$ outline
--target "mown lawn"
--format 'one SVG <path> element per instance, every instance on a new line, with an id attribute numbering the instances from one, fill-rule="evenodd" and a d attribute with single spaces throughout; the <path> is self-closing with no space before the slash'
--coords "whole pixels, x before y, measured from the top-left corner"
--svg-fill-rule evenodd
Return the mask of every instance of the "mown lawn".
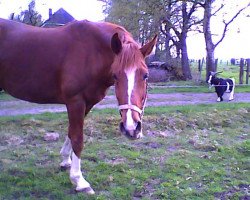
<path id="1" fill-rule="evenodd" d="M 126 200 L 149 199 L 245 199 L 249 199 L 250 176 L 249 178 L 250 154 L 250 104 L 231 104 L 222 103 L 211 105 L 162 107 L 147 108 L 143 121 L 143 125 L 145 136 L 142 140 L 130 141 L 121 136 L 118 130 L 119 116 L 116 110 L 95 110 L 87 116 L 85 131 L 85 149 L 82 155 L 82 168 L 85 178 L 89 181 L 96 192 L 95 196 L 87 196 L 83 194 L 76 194 L 68 176 L 68 172 L 60 171 L 59 167 L 60 159 L 59 152 L 64 140 L 67 130 L 67 119 L 66 114 L 53 114 L 33 115 L 14 117 L 0 117 L 0 199 L 99 199 Z M 44 133 L 53 131 L 61 134 L 58 142 L 47 142 L 43 140 Z"/>

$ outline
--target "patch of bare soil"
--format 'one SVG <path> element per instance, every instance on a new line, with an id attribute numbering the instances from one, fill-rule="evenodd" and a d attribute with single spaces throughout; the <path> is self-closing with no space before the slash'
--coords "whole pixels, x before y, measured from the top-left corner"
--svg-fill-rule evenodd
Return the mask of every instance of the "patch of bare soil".
<path id="1" fill-rule="evenodd" d="M 148 97 L 147 106 L 163 106 L 184 105 L 189 105 L 206 104 L 217 103 L 216 100 L 217 98 L 215 93 L 172 93 L 168 94 L 149 94 Z M 7 101 L 0 101 L 0 116 L 10 116 L 30 114 L 40 114 L 46 112 L 65 112 L 67 108 L 63 105 L 53 104 L 39 104 L 31 103 L 19 100 L 15 100 Z M 106 96 L 102 101 L 94 107 L 98 109 L 111 108 L 117 108 L 117 102 L 115 96 Z M 245 102 L 250 103 L 250 93 L 237 93 L 234 100 L 229 102 L 227 96 L 225 95 L 224 102 L 232 103 L 237 102 Z"/>
<path id="2" fill-rule="evenodd" d="M 215 193 L 215 199 L 218 200 L 216 199 L 220 200 L 233 199 L 233 197 L 237 192 L 241 192 L 245 194 L 245 195 L 239 198 L 241 200 L 249 200 L 250 198 L 250 194 L 249 196 L 250 190 L 250 185 L 244 184 L 240 184 L 239 186 L 231 188 L 228 191 Z"/>

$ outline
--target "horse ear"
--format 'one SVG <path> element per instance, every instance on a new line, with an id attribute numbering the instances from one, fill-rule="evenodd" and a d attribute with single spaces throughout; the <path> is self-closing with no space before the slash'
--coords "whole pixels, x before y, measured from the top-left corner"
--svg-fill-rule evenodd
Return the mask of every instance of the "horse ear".
<path id="1" fill-rule="evenodd" d="M 144 57 L 146 57 L 151 54 L 151 53 L 153 49 L 156 44 L 158 36 L 156 34 L 153 39 L 142 47 L 141 48 L 140 50 Z"/>
<path id="2" fill-rule="evenodd" d="M 112 51 L 116 54 L 119 54 L 121 52 L 122 48 L 122 44 L 120 39 L 118 35 L 118 33 L 116 33 L 112 36 L 111 43 L 111 47 Z"/>

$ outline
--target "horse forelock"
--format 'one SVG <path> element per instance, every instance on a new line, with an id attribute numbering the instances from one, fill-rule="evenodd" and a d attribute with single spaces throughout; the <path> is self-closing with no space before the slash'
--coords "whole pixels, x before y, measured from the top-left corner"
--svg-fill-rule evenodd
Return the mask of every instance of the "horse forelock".
<path id="1" fill-rule="evenodd" d="M 116 57 L 113 64 L 113 69 L 111 69 L 115 72 L 123 70 L 123 71 L 127 70 L 131 70 L 134 68 L 138 69 L 141 68 L 146 68 L 146 64 L 145 64 L 143 56 L 140 50 L 140 48 L 139 44 L 134 41 L 132 37 L 128 34 L 121 39 L 122 43 L 122 50 Z"/>

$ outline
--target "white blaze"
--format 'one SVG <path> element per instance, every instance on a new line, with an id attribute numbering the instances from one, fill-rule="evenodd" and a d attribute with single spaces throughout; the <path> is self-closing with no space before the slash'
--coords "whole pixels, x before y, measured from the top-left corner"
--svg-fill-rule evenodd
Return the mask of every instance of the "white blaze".
<path id="1" fill-rule="evenodd" d="M 134 87 L 135 79 L 135 69 L 133 68 L 131 69 L 129 69 L 125 71 L 127 77 L 128 83 L 128 88 L 127 92 L 128 96 L 128 104 L 130 105 L 132 104 L 131 101 L 132 92 Z M 127 118 L 125 126 L 126 126 L 127 130 L 135 130 L 136 128 L 136 126 L 132 117 L 132 113 L 131 109 L 128 109 L 127 114 Z"/>

